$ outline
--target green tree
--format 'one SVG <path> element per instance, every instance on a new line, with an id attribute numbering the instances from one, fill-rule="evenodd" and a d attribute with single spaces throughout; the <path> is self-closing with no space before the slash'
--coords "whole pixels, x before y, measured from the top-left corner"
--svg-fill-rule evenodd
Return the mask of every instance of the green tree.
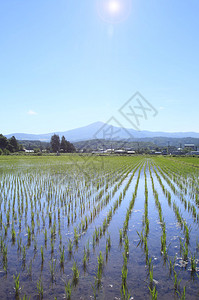
<path id="1" fill-rule="evenodd" d="M 40 153 L 40 151 L 41 153 L 40 148 L 34 148 L 33 151 L 34 149 L 34 153 Z"/>
<path id="2" fill-rule="evenodd" d="M 8 144 L 8 141 L 6 137 L 1 134 L 0 135 L 0 148 L 3 149 L 7 148 Z"/>
<path id="3" fill-rule="evenodd" d="M 10 153 L 11 152 L 7 149 L 4 149 L 3 152 L 4 155 L 9 155 Z"/>
<path id="4" fill-rule="evenodd" d="M 67 145 L 67 142 L 64 136 L 62 136 L 61 141 L 60 149 L 65 153 L 67 152 L 67 147 L 68 149 Z"/>
<path id="5" fill-rule="evenodd" d="M 15 137 L 13 135 L 8 141 L 8 145 L 7 147 L 10 152 L 15 152 L 19 151 L 19 145 Z"/>
<path id="6" fill-rule="evenodd" d="M 66 140 L 64 136 L 62 136 L 60 148 L 62 152 L 63 151 L 65 153 L 71 153 L 76 152 L 76 149 L 73 144 Z"/>
<path id="7" fill-rule="evenodd" d="M 67 142 L 67 151 L 68 153 L 72 153 L 76 152 L 76 149 L 74 145 L 68 141 Z"/>
<path id="8" fill-rule="evenodd" d="M 60 149 L 60 139 L 58 135 L 54 134 L 51 138 L 50 144 L 51 144 L 52 151 L 55 152 L 59 151 Z"/>

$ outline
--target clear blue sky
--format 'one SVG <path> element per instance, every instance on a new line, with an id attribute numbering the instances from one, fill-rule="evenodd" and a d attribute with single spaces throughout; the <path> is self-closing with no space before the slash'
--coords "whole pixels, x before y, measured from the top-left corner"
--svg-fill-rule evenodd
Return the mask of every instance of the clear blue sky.
<path id="1" fill-rule="evenodd" d="M 158 115 L 142 123 L 141 129 L 156 131 L 194 131 L 199 132 L 199 70 L 199 0 L 182 1 L 176 0 L 170 1 L 148 0 L 108 0 L 104 1 L 90 0 L 79 1 L 67 0 L 0 0 L 0 102 L 1 106 L 0 131 L 4 134 L 17 132 L 34 133 L 43 133 L 68 130 L 89 124 L 96 121 L 107 121 L 111 116 L 115 116 L 125 127 L 132 127 L 118 114 L 118 109 L 138 90 L 158 111 Z"/>

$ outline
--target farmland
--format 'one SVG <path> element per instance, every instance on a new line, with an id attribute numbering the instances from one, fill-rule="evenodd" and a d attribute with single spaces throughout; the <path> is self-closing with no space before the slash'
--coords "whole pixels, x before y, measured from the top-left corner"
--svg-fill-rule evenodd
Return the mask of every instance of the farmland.
<path id="1" fill-rule="evenodd" d="M 0 156 L 0 299 L 56 299 L 195 299 L 199 298 L 199 225 L 199 159 L 140 156 L 130 157 L 102 156 L 94 157 L 90 156 L 66 155 L 68 156 L 16 157 Z"/>

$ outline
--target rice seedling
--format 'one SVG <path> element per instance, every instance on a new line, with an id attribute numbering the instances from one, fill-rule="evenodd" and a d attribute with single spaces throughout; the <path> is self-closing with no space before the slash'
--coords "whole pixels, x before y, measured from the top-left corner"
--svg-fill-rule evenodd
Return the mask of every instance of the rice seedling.
<path id="1" fill-rule="evenodd" d="M 94 285 L 91 284 L 91 285 L 93 292 L 93 296 L 95 300 L 97 299 L 97 282 L 96 279 Z"/>
<path id="2" fill-rule="evenodd" d="M 104 259 L 103 255 L 102 257 L 102 253 L 100 250 L 99 256 L 97 258 L 98 264 L 98 268 L 96 277 L 98 285 L 99 286 L 101 282 L 102 274 Z"/>
<path id="3" fill-rule="evenodd" d="M 127 256 L 125 252 L 123 254 L 123 264 L 121 272 L 122 271 L 121 279 L 122 277 L 122 291 L 123 289 L 124 287 L 126 292 L 127 288 L 127 283 L 126 283 L 128 271 L 127 264 Z"/>
<path id="4" fill-rule="evenodd" d="M 43 247 L 41 245 L 41 255 L 42 265 L 44 261 L 44 256 Z"/>
<path id="5" fill-rule="evenodd" d="M 71 239 L 69 239 L 68 244 L 68 251 L 70 255 L 72 254 L 73 244 Z"/>
<path id="6" fill-rule="evenodd" d="M 183 247 L 182 251 L 183 249 L 183 259 L 186 260 L 188 259 L 188 245 L 185 241 L 185 247 Z"/>
<path id="7" fill-rule="evenodd" d="M 149 285 L 149 289 L 151 297 L 152 300 L 157 300 L 157 296 L 158 294 L 156 289 L 156 285 L 154 288 L 151 288 Z"/>
<path id="8" fill-rule="evenodd" d="M 191 271 L 193 272 L 197 271 L 196 270 L 197 264 L 196 266 L 195 254 L 193 257 L 191 254 Z"/>
<path id="9" fill-rule="evenodd" d="M 39 299 L 43 299 L 43 294 L 44 292 L 43 287 L 43 283 L 41 277 L 37 282 L 37 289 L 39 297 Z"/>
<path id="10" fill-rule="evenodd" d="M 186 298 L 186 288 L 184 285 L 183 291 L 181 294 L 178 290 L 177 292 L 178 296 L 179 294 L 180 300 L 185 300 Z"/>
<path id="11" fill-rule="evenodd" d="M 119 231 L 120 239 L 120 244 L 122 244 L 123 233 L 121 228 Z"/>
<path id="12" fill-rule="evenodd" d="M 129 253 L 129 240 L 127 234 L 125 237 L 125 242 L 123 246 L 124 246 L 125 253 L 128 257 Z"/>
<path id="13" fill-rule="evenodd" d="M 96 244 L 95 231 L 93 234 L 93 243 L 92 241 L 93 249 L 94 249 Z"/>
<path id="14" fill-rule="evenodd" d="M 111 245 L 111 241 L 110 234 L 108 234 L 108 237 L 106 241 L 107 246 L 109 251 L 110 251 Z"/>
<path id="15" fill-rule="evenodd" d="M 88 239 L 86 247 L 87 256 L 89 259 L 90 251 L 89 244 L 89 240 Z"/>
<path id="16" fill-rule="evenodd" d="M 45 227 L 45 234 L 44 232 L 45 240 L 45 246 L 47 243 L 47 229 Z"/>
<path id="17" fill-rule="evenodd" d="M 139 235 L 141 245 L 142 245 L 144 241 L 144 236 L 142 231 L 140 234 L 137 230 L 138 237 Z"/>
<path id="18" fill-rule="evenodd" d="M 51 254 L 55 253 L 54 252 L 54 241 L 55 240 L 51 239 Z"/>
<path id="19" fill-rule="evenodd" d="M 65 250 L 65 246 L 64 245 L 62 249 L 60 249 L 60 264 L 62 268 L 64 265 L 64 258 L 65 258 L 64 254 Z"/>
<path id="20" fill-rule="evenodd" d="M 121 297 L 122 300 L 129 300 L 131 296 L 130 293 L 129 293 L 127 288 L 123 285 L 120 291 Z"/>
<path id="21" fill-rule="evenodd" d="M 66 285 L 65 283 L 65 291 L 66 299 L 69 300 L 71 299 L 72 290 L 72 286 L 70 282 L 70 279 Z"/>
<path id="22" fill-rule="evenodd" d="M 27 229 L 28 237 L 28 244 L 30 244 L 31 240 L 31 231 L 29 225 Z"/>
<path id="23" fill-rule="evenodd" d="M 174 287 L 175 291 L 178 291 L 179 289 L 180 283 L 182 279 L 178 280 L 178 276 L 175 270 L 174 272 L 174 280 L 173 278 L 174 283 Z"/>
<path id="24" fill-rule="evenodd" d="M 74 240 L 76 245 L 78 245 L 78 242 L 79 236 L 77 232 L 77 228 L 75 226 L 74 231 Z"/>
<path id="25" fill-rule="evenodd" d="M 18 297 L 19 295 L 20 287 L 19 278 L 20 274 L 16 275 L 17 276 L 13 275 L 13 278 L 15 286 L 14 285 L 15 292 L 15 296 Z"/>
<path id="26" fill-rule="evenodd" d="M 22 260 L 25 264 L 26 256 L 26 251 L 25 244 L 22 248 Z"/>
<path id="27" fill-rule="evenodd" d="M 25 294 L 22 299 L 21 297 L 20 300 L 30 300 L 31 298 L 32 297 L 27 298 L 29 297 Z"/>
<path id="28" fill-rule="evenodd" d="M 150 282 L 149 285 L 152 290 L 153 286 L 153 266 L 152 264 L 149 270 L 149 278 Z"/>
<path id="29" fill-rule="evenodd" d="M 27 272 L 30 277 L 32 277 L 32 260 L 31 258 L 29 266 L 27 268 Z"/>
<path id="30" fill-rule="evenodd" d="M 52 258 L 51 262 L 49 262 L 50 271 L 52 283 L 55 279 L 55 274 L 56 262 L 56 258 L 54 261 Z"/>
<path id="31" fill-rule="evenodd" d="M 88 257 L 87 259 L 87 253 L 85 247 L 84 248 L 84 252 L 83 261 L 83 265 L 84 269 L 86 269 L 86 265 Z"/>
<path id="32" fill-rule="evenodd" d="M 8 229 L 6 225 L 4 225 L 5 234 L 5 238 L 7 235 L 7 229 Z"/>
<path id="33" fill-rule="evenodd" d="M 13 245 L 15 243 L 16 237 L 16 233 L 13 226 L 12 227 L 12 239 Z"/>
<path id="34" fill-rule="evenodd" d="M 74 261 L 72 269 L 73 273 L 73 281 L 74 285 L 76 285 L 78 281 L 80 273 L 77 266 L 76 262 Z"/>

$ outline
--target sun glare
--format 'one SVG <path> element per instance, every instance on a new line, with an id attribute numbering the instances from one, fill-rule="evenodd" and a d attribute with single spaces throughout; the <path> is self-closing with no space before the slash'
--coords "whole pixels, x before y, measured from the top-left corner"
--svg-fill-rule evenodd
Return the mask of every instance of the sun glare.
<path id="1" fill-rule="evenodd" d="M 108 2 L 108 8 L 109 12 L 114 14 L 119 13 L 119 12 L 121 9 L 121 5 L 118 1 L 114 0 L 112 0 Z"/>
<path id="2" fill-rule="evenodd" d="M 113 23 L 118 23 L 122 22 L 127 19 L 130 14 L 131 10 L 131 1 L 133 0 L 98 0 L 97 3 L 98 9 L 98 13 L 101 19 L 105 22 L 115 24 Z"/>

